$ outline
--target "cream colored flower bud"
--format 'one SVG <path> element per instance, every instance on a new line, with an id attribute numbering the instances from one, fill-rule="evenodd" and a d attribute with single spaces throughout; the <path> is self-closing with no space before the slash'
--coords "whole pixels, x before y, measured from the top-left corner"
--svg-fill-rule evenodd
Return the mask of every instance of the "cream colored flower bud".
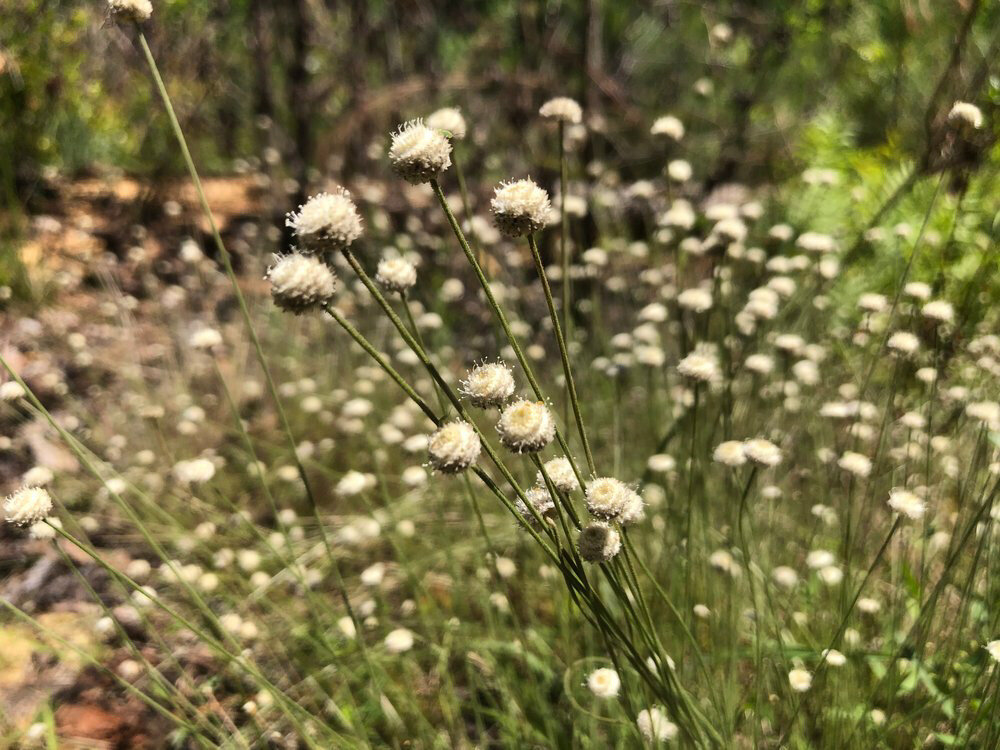
<path id="1" fill-rule="evenodd" d="M 757 464 L 770 467 L 778 465 L 782 460 L 782 454 L 780 449 L 775 444 L 765 439 L 757 438 L 746 441 L 743 446 L 746 457 Z"/>
<path id="2" fill-rule="evenodd" d="M 456 140 L 461 140 L 465 138 L 467 133 L 467 127 L 465 119 L 458 108 L 450 107 L 446 107 L 438 110 L 429 115 L 426 120 L 427 127 L 444 132 L 447 137 Z"/>
<path id="3" fill-rule="evenodd" d="M 45 489 L 38 487 L 24 487 L 6 498 L 4 504 L 5 520 L 9 523 L 20 526 L 30 526 L 42 521 L 47 518 L 53 507 L 52 499 Z"/>
<path id="4" fill-rule="evenodd" d="M 534 402 L 522 399 L 517 401 L 504 409 L 496 426 L 501 441 L 507 448 L 516 453 L 527 453 L 539 451 L 551 442 L 555 435 L 555 421 L 548 407 L 543 402 Z"/>
<path id="5" fill-rule="evenodd" d="M 539 110 L 539 115 L 544 118 L 560 121 L 571 124 L 579 124 L 582 120 L 582 109 L 576 101 L 568 97 L 556 97 L 545 102 Z"/>
<path id="6" fill-rule="evenodd" d="M 474 406 L 481 408 L 502 407 L 511 397 L 516 389 L 511 369 L 503 362 L 481 363 L 468 372 L 466 379 L 461 382 L 460 391 L 467 396 Z"/>
<path id="7" fill-rule="evenodd" d="M 566 493 L 570 493 L 579 489 L 580 485 L 571 463 L 566 457 L 556 457 L 543 464 L 545 472 L 558 491 Z M 544 478 L 541 472 L 537 473 L 537 483 L 540 487 L 545 485 Z"/>
<path id="8" fill-rule="evenodd" d="M 350 193 L 342 187 L 337 187 L 331 192 L 324 192 L 311 197 L 295 212 L 289 213 L 286 218 L 286 225 L 291 228 L 298 242 L 298 248 L 304 253 L 317 253 L 322 254 L 341 250 L 351 245 L 362 233 L 362 221 Z"/>
<path id="9" fill-rule="evenodd" d="M 587 562 L 600 563 L 609 561 L 621 551 L 621 541 L 620 536 L 614 528 L 602 523 L 594 523 L 585 527 L 580 533 L 578 541 L 578 546 L 581 558 Z"/>
<path id="10" fill-rule="evenodd" d="M 456 421 L 444 425 L 431 435 L 428 444 L 429 462 L 435 470 L 448 474 L 458 473 L 472 466 L 479 457 L 481 450 L 480 438 L 475 430 L 468 422 Z"/>
<path id="11" fill-rule="evenodd" d="M 316 257 L 304 255 L 300 253 L 293 253 L 278 258 L 276 263 L 268 269 L 266 277 L 271 282 L 271 291 L 275 304 L 286 311 L 299 314 L 314 307 L 328 303 L 332 298 L 336 290 L 336 276 L 330 268 Z"/>
<path id="12" fill-rule="evenodd" d="M 413 184 L 419 184 L 428 182 L 450 167 L 451 144 L 442 132 L 427 126 L 419 119 L 402 124 L 392 136 L 392 141 L 389 151 L 389 157 L 394 170 L 407 181 Z"/>
<path id="13" fill-rule="evenodd" d="M 983 116 L 981 111 L 976 105 L 966 102 L 960 101 L 956 101 L 950 110 L 947 118 L 949 122 L 973 129 L 978 129 L 982 127 L 983 123 Z"/>
<path id="14" fill-rule="evenodd" d="M 627 507 L 635 493 L 624 483 L 617 479 L 610 477 L 599 477 L 588 482 L 585 496 L 587 508 L 591 514 L 600 519 L 607 520 L 617 519 Z"/>
<path id="15" fill-rule="evenodd" d="M 417 278 L 417 271 L 413 264 L 401 258 L 389 258 L 381 260 L 377 268 L 376 279 L 381 285 L 390 291 L 397 292 L 403 292 L 415 285 Z"/>
<path id="16" fill-rule="evenodd" d="M 151 2 L 148 0 L 108 0 L 108 9 L 112 18 L 116 20 L 140 22 L 148 20 L 151 16 L 153 9 Z"/>
<path id="17" fill-rule="evenodd" d="M 537 232 L 547 224 L 551 208 L 548 193 L 529 178 L 499 184 L 495 190 L 495 194 L 491 202 L 491 208 L 497 228 L 506 236 L 514 238 Z"/>

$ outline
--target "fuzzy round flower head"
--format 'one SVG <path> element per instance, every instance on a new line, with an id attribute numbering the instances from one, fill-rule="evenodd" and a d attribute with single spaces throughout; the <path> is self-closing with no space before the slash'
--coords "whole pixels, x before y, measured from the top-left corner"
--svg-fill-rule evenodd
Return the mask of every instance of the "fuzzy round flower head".
<path id="1" fill-rule="evenodd" d="M 869 476 L 872 468 L 872 463 L 870 459 L 863 455 L 852 451 L 846 451 L 838 461 L 838 466 L 842 469 L 856 476 L 863 477 Z"/>
<path id="2" fill-rule="evenodd" d="M 555 421 L 548 407 L 542 402 L 535 402 L 521 399 L 506 407 L 501 414 L 496 426 L 497 431 L 504 446 L 516 453 L 530 453 L 539 451 L 551 442 L 555 435 Z"/>
<path id="3" fill-rule="evenodd" d="M 429 462 L 435 470 L 448 474 L 458 473 L 470 467 L 478 458 L 481 451 L 481 443 L 478 434 L 469 423 L 462 421 L 455 421 L 442 426 L 431 435 L 428 444 Z"/>
<path id="4" fill-rule="evenodd" d="M 148 20 L 152 14 L 153 8 L 150 0 L 108 0 L 108 9 L 111 16 L 114 20 L 141 22 Z"/>
<path id="5" fill-rule="evenodd" d="M 661 709 L 655 707 L 639 711 L 636 721 L 637 726 L 645 739 L 650 742 L 661 741 L 667 741 L 675 739 L 679 731 L 677 725 L 670 721 Z"/>
<path id="6" fill-rule="evenodd" d="M 502 183 L 496 188 L 491 204 L 491 208 L 497 228 L 506 236 L 514 238 L 539 231 L 546 225 L 551 208 L 548 193 L 529 178 Z"/>
<path id="7" fill-rule="evenodd" d="M 711 292 L 700 287 L 695 287 L 682 291 L 677 295 L 676 300 L 677 304 L 682 308 L 694 311 L 698 313 L 707 311 L 713 306 L 713 300 Z"/>
<path id="8" fill-rule="evenodd" d="M 511 398 L 516 388 L 511 368 L 504 362 L 478 364 L 470 371 L 460 385 L 461 392 L 466 395 L 474 406 L 481 408 L 501 407 Z"/>
<path id="9" fill-rule="evenodd" d="M 774 443 L 762 438 L 756 438 L 744 442 L 744 450 L 746 457 L 753 462 L 763 466 L 772 467 L 781 463 L 782 459 L 782 454 L 780 449 Z"/>
<path id="10" fill-rule="evenodd" d="M 543 464 L 545 472 L 558 491 L 566 493 L 574 492 L 581 487 L 570 460 L 565 457 L 558 457 L 549 460 Z M 538 486 L 545 486 L 544 478 L 542 472 L 538 472 L 537 481 Z"/>
<path id="11" fill-rule="evenodd" d="M 948 117 L 948 121 L 961 127 L 967 127 L 973 129 L 978 129 L 982 127 L 983 123 L 983 116 L 981 111 L 976 105 L 966 102 L 960 101 L 956 101 L 949 112 Z"/>
<path id="12" fill-rule="evenodd" d="M 888 348 L 900 354 L 907 355 L 916 352 L 919 348 L 920 343 L 918 337 L 912 333 L 907 331 L 895 331 L 887 340 L 886 345 Z"/>
<path id="13" fill-rule="evenodd" d="M 525 492 L 525 497 L 527 501 L 540 515 L 544 516 L 555 509 L 555 503 L 551 495 L 545 486 L 535 486 Z M 528 515 L 532 515 L 529 510 Z"/>
<path id="14" fill-rule="evenodd" d="M 919 520 L 924 516 L 926 509 L 926 505 L 922 499 L 914 493 L 902 488 L 893 488 L 890 492 L 888 503 L 893 510 L 911 520 Z"/>
<path id="15" fill-rule="evenodd" d="M 27 393 L 24 387 L 20 385 L 17 381 L 11 380 L 0 384 L 0 401 L 13 402 L 25 397 Z"/>
<path id="16" fill-rule="evenodd" d="M 1000 639 L 994 640 L 987 643 L 985 647 L 990 656 L 995 662 L 1000 663 Z"/>
<path id="17" fill-rule="evenodd" d="M 192 333 L 189 338 L 188 342 L 191 347 L 195 349 L 210 351 L 222 345 L 223 341 L 221 334 L 215 329 L 208 327 L 201 327 Z"/>
<path id="18" fill-rule="evenodd" d="M 292 229 L 298 241 L 299 249 L 305 253 L 325 254 L 346 248 L 362 235 L 362 221 L 350 193 L 344 187 L 338 187 L 331 192 L 324 192 L 309 198 L 297 211 L 289 213 L 286 218 L 286 225 Z"/>
<path id="19" fill-rule="evenodd" d="M 637 492 L 630 490 L 630 494 L 621 513 L 618 518 L 619 523 L 623 526 L 633 525 L 642 521 L 645 517 L 645 503 L 642 498 Z"/>
<path id="20" fill-rule="evenodd" d="M 656 136 L 663 136 L 679 142 L 686 132 L 683 123 L 677 117 L 670 115 L 664 115 L 655 120 L 650 130 L 651 135 Z"/>
<path id="21" fill-rule="evenodd" d="M 451 166 L 451 143 L 442 132 L 426 125 L 419 119 L 406 122 L 393 134 L 389 154 L 389 158 L 396 173 L 411 184 L 420 184 L 428 182 Z"/>
<path id="22" fill-rule="evenodd" d="M 579 104 L 571 98 L 567 97 L 555 97 L 544 103 L 539 110 L 539 115 L 544 118 L 563 122 L 571 124 L 579 124 L 582 120 L 582 110 Z"/>
<path id="23" fill-rule="evenodd" d="M 683 358 L 677 365 L 677 371 L 683 376 L 700 382 L 710 382 L 716 380 L 719 373 L 717 361 L 714 356 L 701 352 L 695 351 Z"/>
<path id="24" fill-rule="evenodd" d="M 555 508 L 555 504 L 551 495 L 545 487 L 535 486 L 524 493 L 527 503 L 520 498 L 515 499 L 514 504 L 515 508 L 527 524 L 536 530 L 541 528 L 536 514 L 544 520 Z"/>
<path id="25" fill-rule="evenodd" d="M 730 467 L 737 467 L 745 464 L 747 460 L 744 443 L 742 441 L 731 440 L 720 443 L 713 452 L 713 460 Z"/>
<path id="26" fill-rule="evenodd" d="M 446 107 L 437 110 L 427 117 L 426 124 L 429 128 L 444 132 L 447 137 L 456 140 L 462 140 L 466 137 L 467 131 L 466 121 L 458 108 L 452 107 Z"/>
<path id="27" fill-rule="evenodd" d="M 922 307 L 921 311 L 924 317 L 944 323 L 951 322 L 954 318 L 954 308 L 950 303 L 944 300 L 934 300 L 927 303 Z"/>
<path id="28" fill-rule="evenodd" d="M 596 696 L 602 698 L 612 698 L 618 695 L 621 685 L 620 677 L 615 670 L 608 668 L 600 668 L 593 671 L 587 678 L 587 688 Z"/>
<path id="29" fill-rule="evenodd" d="M 52 509 L 53 505 L 51 497 L 45 489 L 38 487 L 24 487 L 6 498 L 4 502 L 5 519 L 9 523 L 20 526 L 29 526 L 42 521 L 48 516 Z"/>
<path id="30" fill-rule="evenodd" d="M 593 479 L 588 483 L 585 495 L 585 499 L 588 510 L 593 516 L 605 520 L 617 519 L 625 510 L 635 493 L 629 486 L 614 477 L 602 477 Z"/>
<path id="31" fill-rule="evenodd" d="M 297 253 L 292 253 L 284 256 L 279 256 L 275 264 L 268 269 L 266 277 L 271 283 L 271 291 L 275 304 L 284 310 L 297 314 L 327 303 L 332 299 L 336 289 L 336 277 L 333 271 L 318 258 Z"/>
<path id="32" fill-rule="evenodd" d="M 581 530 L 578 541 L 579 552 L 582 559 L 592 563 L 600 563 L 607 562 L 614 558 L 621 550 L 621 539 L 619 533 L 613 528 L 603 523 L 592 523 Z"/>
<path id="33" fill-rule="evenodd" d="M 387 258 L 380 261 L 377 268 L 376 279 L 383 287 L 390 291 L 401 293 L 415 285 L 417 278 L 417 272 L 415 266 L 407 260 L 400 258 Z"/>
<path id="34" fill-rule="evenodd" d="M 809 690 L 812 684 L 812 674 L 807 670 L 800 668 L 795 668 L 790 671 L 788 677 L 791 688 L 797 692 L 805 692 Z"/>
<path id="35" fill-rule="evenodd" d="M 388 652 L 395 654 L 403 653 L 412 649 L 415 640 L 413 632 L 405 628 L 399 628 L 391 631 L 387 634 L 384 640 L 384 644 Z"/>

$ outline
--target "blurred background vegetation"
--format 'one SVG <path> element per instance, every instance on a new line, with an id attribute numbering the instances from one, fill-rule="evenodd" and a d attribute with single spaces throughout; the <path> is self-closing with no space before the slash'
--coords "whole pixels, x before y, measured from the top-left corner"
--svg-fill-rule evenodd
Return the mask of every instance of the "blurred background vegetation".
<path id="1" fill-rule="evenodd" d="M 590 135 L 577 166 L 611 163 L 621 181 L 658 177 L 668 158 L 683 157 L 692 164 L 700 196 L 726 183 L 741 182 L 782 200 L 784 212 L 849 244 L 869 224 L 920 223 L 936 181 L 924 180 L 955 160 L 962 164 L 944 190 L 962 200 L 962 221 L 953 223 L 954 205 L 944 200 L 928 225 L 948 245 L 931 260 L 966 278 L 993 263 L 998 163 L 995 126 L 1000 90 L 996 61 L 1000 36 L 1000 5 L 979 0 L 925 0 L 727 2 L 564 0 L 425 1 L 331 0 L 159 0 L 147 31 L 201 169 L 208 175 L 262 169 L 279 178 L 283 197 L 274 212 L 286 211 L 322 174 L 349 183 L 354 175 L 387 176 L 382 152 L 394 124 L 444 105 L 460 106 L 474 128 L 465 158 L 483 186 L 505 176 L 554 168 L 542 131 L 525 128 L 542 101 L 555 94 L 569 94 L 584 103 Z M 182 165 L 128 32 L 106 29 L 104 3 L 63 0 L 6 0 L 0 13 L 0 208 L 4 209 L 0 282 L 17 287 L 15 243 L 31 213 L 51 213 L 56 180 L 123 170 L 155 184 L 182 174 Z M 944 118 L 955 100 L 973 101 L 984 111 L 987 129 L 960 149 L 942 149 Z M 667 154 L 645 135 L 654 116 L 668 112 L 678 115 L 688 127 L 682 148 Z M 799 177 L 806 168 L 834 170 L 838 182 L 804 190 Z M 156 200 L 146 200 L 144 211 L 157 211 Z"/>

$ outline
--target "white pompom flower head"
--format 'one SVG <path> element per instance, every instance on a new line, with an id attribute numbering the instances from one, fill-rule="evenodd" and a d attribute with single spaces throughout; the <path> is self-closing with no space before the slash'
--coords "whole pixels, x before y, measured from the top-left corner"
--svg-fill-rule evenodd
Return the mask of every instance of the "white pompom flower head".
<path id="1" fill-rule="evenodd" d="M 548 193 L 529 178 L 500 183 L 496 188 L 491 204 L 491 210 L 497 227 L 501 233 L 511 238 L 516 238 L 537 232 L 547 225 L 551 209 Z"/>
<path id="2" fill-rule="evenodd" d="M 445 136 L 452 140 L 464 140 L 467 133 L 467 124 L 460 110 L 455 107 L 445 107 L 435 111 L 426 118 L 426 125 L 430 128 L 443 132 Z"/>
<path id="3" fill-rule="evenodd" d="M 383 287 L 392 292 L 402 293 L 414 286 L 417 280 L 417 270 L 413 264 L 402 258 L 385 258 L 379 262 L 376 274 L 376 279 Z"/>
<path id="4" fill-rule="evenodd" d="M 467 469 L 475 463 L 481 453 L 481 443 L 478 433 L 469 423 L 462 421 L 455 421 L 442 426 L 431 435 L 428 442 L 428 453 L 430 466 L 435 470 L 447 474 L 457 474 Z"/>
<path id="5" fill-rule="evenodd" d="M 568 97 L 562 96 L 553 98 L 545 102 L 539 110 L 539 115 L 544 118 L 569 124 L 578 124 L 582 122 L 582 109 L 578 102 Z"/>
<path id="6" fill-rule="evenodd" d="M 507 406 L 501 414 L 496 426 L 501 442 L 510 450 L 516 453 L 529 453 L 538 452 L 553 440 L 556 430 L 554 417 L 545 403 L 521 399 Z"/>
<path id="7" fill-rule="evenodd" d="M 47 491 L 41 487 L 25 486 L 6 498 L 3 504 L 5 519 L 8 523 L 19 526 L 30 526 L 43 521 L 49 516 L 53 506 L 52 498 Z"/>
<path id="8" fill-rule="evenodd" d="M 120 22 L 133 22 L 140 23 L 146 21 L 151 17 L 153 10 L 150 0 L 108 0 L 107 7 L 111 19 Z"/>
<path id="9" fill-rule="evenodd" d="M 420 184 L 429 182 L 451 166 L 451 143 L 442 131 L 429 127 L 420 118 L 403 123 L 392 135 L 389 156 L 392 166 L 398 175 L 411 184 Z"/>
<path id="10" fill-rule="evenodd" d="M 460 392 L 467 396 L 472 404 L 479 408 L 499 408 L 508 402 L 515 392 L 516 386 L 511 368 L 503 361 L 496 362 L 483 362 L 474 366 L 460 383 Z"/>
<path id="11" fill-rule="evenodd" d="M 296 238 L 299 250 L 304 253 L 323 255 L 348 248 L 362 233 L 362 221 L 350 192 L 339 186 L 328 192 L 323 192 L 311 197 L 295 211 L 288 214 L 286 218 L 286 225 L 291 228 Z"/>
<path id="12" fill-rule="evenodd" d="M 276 257 L 276 262 L 268 270 L 265 278 L 271 283 L 272 298 L 277 306 L 286 311 L 299 314 L 331 302 L 336 290 L 336 276 L 331 268 L 316 257 L 295 252 L 285 255 Z"/>

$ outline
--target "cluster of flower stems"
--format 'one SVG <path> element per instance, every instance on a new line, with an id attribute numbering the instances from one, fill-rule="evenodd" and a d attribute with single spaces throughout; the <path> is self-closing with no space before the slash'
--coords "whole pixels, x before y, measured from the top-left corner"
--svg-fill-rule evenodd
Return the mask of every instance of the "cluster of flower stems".
<path id="1" fill-rule="evenodd" d="M 535 524 L 526 521 L 494 478 L 478 465 L 471 468 L 486 488 L 510 511 L 562 575 L 570 595 L 585 619 L 597 630 L 619 674 L 630 667 L 646 685 L 654 700 L 667 708 L 688 743 L 700 747 L 719 747 L 724 742 L 715 725 L 679 681 L 660 638 L 636 569 L 640 567 L 682 627 L 695 653 L 700 653 L 686 622 L 634 550 L 626 529 L 621 528 L 622 553 L 588 571 L 574 543 L 582 522 L 568 494 L 557 489 L 536 454 L 529 454 L 554 499 L 558 524 L 545 521 L 467 410 L 455 390 L 440 373 L 413 322 L 405 291 L 399 293 L 410 328 L 398 315 L 348 246 L 340 252 L 433 380 L 439 401 L 437 410 L 424 399 L 355 326 L 330 304 L 323 308 L 425 414 L 437 426 L 444 424 L 449 407 L 477 430 L 484 450 L 500 476 L 534 517 Z M 315 719 L 272 682 L 221 623 L 201 593 L 185 578 L 135 508 L 107 483 L 109 469 L 57 421 L 4 358 L 0 363 L 25 390 L 30 409 L 47 420 L 89 473 L 103 483 L 110 496 L 183 589 L 199 619 L 194 619 L 156 597 L 149 597 L 154 607 L 196 636 L 227 664 L 240 670 L 273 696 L 276 706 L 309 747 L 317 747 Z M 243 293 L 211 211 L 179 121 L 144 34 L 136 28 L 138 40 L 210 228 L 220 259 L 231 285 L 313 511 L 340 598 L 356 627 L 360 625 L 350 602 L 304 467 L 297 455 L 294 438 Z M 556 439 L 583 489 L 596 468 L 580 409 L 564 332 L 535 238 L 529 233 L 527 240 L 545 295 L 562 362 L 568 404 L 572 410 L 586 460 L 586 474 L 576 462 L 565 434 L 557 428 Z M 179 726 L 219 737 L 221 732 L 148 661 L 107 607 L 101 605 L 137 659 L 152 677 L 158 694 L 169 693 L 185 714 L 108 670 L 118 685 Z M 436 178 L 430 183 L 457 241 L 479 280 L 489 306 L 521 366 L 536 399 L 548 401 L 492 292 L 482 267 L 452 211 Z M 106 561 L 77 523 L 65 528 L 53 524 L 56 534 L 81 550 L 128 592 L 142 592 L 142 585 Z M 624 698 L 633 717 L 645 704 L 626 679 L 623 685 Z M 227 388 L 223 388 L 250 456 L 256 461 L 256 453 Z M 472 483 L 466 475 L 464 482 L 487 544 L 491 544 Z M 310 601 L 316 596 L 306 584 L 300 563 L 288 558 L 288 570 L 300 583 Z M 566 159 L 561 121 L 559 131 L 562 195 L 566 194 Z M 163 511 L 131 481 L 127 486 L 152 512 Z M 97 661 L 54 633 L 46 633 L 98 668 Z M 565 280 L 569 260 L 563 214 L 562 259 Z M 41 625 L 9 602 L 0 601 L 14 616 Z M 564 282 L 564 322 L 569 325 L 569 284 Z M 344 728 L 363 736 L 365 730 L 343 718 Z M 259 537 L 279 559 L 285 557 L 257 531 Z M 279 518 L 274 499 L 263 480 L 264 493 Z M 600 578 L 612 594 L 611 602 L 602 597 Z M 369 670 L 371 665 L 361 637 L 357 640 Z M 338 728 L 326 728 L 341 738 Z M 165 654 L 171 647 L 161 641 Z"/>

